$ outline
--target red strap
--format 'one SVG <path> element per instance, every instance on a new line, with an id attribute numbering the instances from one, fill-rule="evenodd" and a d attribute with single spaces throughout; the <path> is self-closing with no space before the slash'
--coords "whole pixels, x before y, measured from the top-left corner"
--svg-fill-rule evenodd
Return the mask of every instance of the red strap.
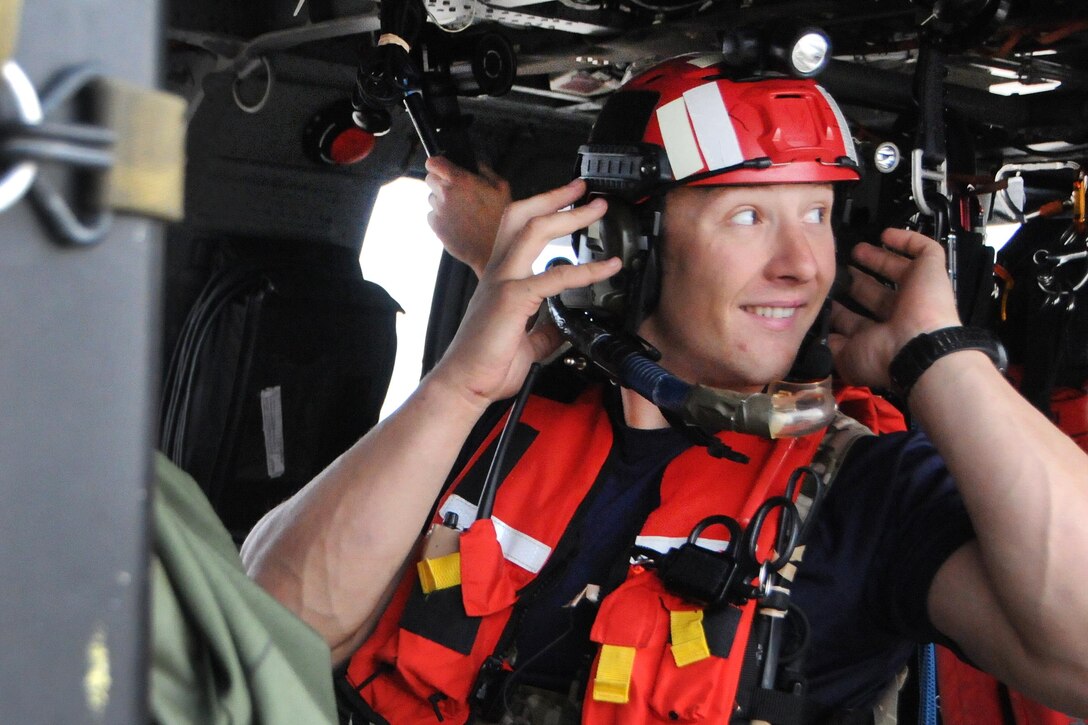
<path id="1" fill-rule="evenodd" d="M 868 387 L 840 385 L 836 384 L 835 389 L 836 400 L 840 411 L 861 423 L 877 434 L 881 434 L 906 430 L 906 421 L 901 411 L 884 398 L 876 395 Z"/>

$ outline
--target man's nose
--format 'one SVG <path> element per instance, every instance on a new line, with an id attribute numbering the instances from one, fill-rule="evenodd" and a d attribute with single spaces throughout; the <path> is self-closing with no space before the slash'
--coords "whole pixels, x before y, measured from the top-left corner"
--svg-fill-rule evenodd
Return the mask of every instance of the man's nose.
<path id="1" fill-rule="evenodd" d="M 816 276 L 818 267 L 812 239 L 800 222 L 785 222 L 780 224 L 776 232 L 772 256 L 767 267 L 768 276 L 772 278 L 787 278 L 805 281 Z"/>

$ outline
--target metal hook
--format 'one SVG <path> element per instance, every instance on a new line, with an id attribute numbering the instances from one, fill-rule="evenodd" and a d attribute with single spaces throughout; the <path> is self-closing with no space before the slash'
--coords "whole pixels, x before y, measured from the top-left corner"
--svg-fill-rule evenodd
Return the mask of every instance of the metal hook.
<path id="1" fill-rule="evenodd" d="M 87 246 L 100 241 L 109 229 L 112 222 L 112 213 L 107 209 L 100 209 L 86 222 L 80 220 L 67 202 L 55 188 L 42 177 L 30 188 L 30 198 L 40 212 L 42 217 L 54 233 L 70 244 L 76 246 Z"/>
<path id="2" fill-rule="evenodd" d="M 42 105 L 32 84 L 21 68 L 15 61 L 9 60 L 3 64 L 0 74 L 3 83 L 0 90 L 6 90 L 15 101 L 14 105 L 21 125 L 35 125 L 41 123 L 43 116 Z M 14 165 L 0 176 L 0 213 L 19 201 L 33 184 L 36 177 L 38 168 L 36 162 L 25 160 Z"/>
<path id="3" fill-rule="evenodd" d="M 21 121 L 0 142 L 0 150 L 5 158 L 15 160 L 17 165 L 0 180 L 0 210 L 27 195 L 42 220 L 62 242 L 79 246 L 90 245 L 100 240 L 109 229 L 113 216 L 109 209 L 97 208 L 85 215 L 77 214 L 65 198 L 38 170 L 38 162 L 49 162 L 102 172 L 111 168 L 115 161 L 113 147 L 117 140 L 114 130 L 89 124 L 47 123 L 42 118 L 72 98 L 101 74 L 93 64 L 83 64 L 65 69 L 55 76 L 40 97 L 19 67 L 10 62 L 4 65 L 4 79 L 16 98 Z"/>
<path id="4" fill-rule="evenodd" d="M 259 113 L 266 105 L 270 97 L 274 81 L 274 77 L 268 57 L 263 55 L 257 58 L 249 59 L 243 64 L 238 67 L 232 86 L 232 97 L 237 107 L 245 113 L 254 114 Z M 249 104 L 242 100 L 239 91 L 240 83 L 253 74 L 256 70 L 263 66 L 266 79 L 262 95 L 255 103 Z"/>
<path id="5" fill-rule="evenodd" d="M 1038 249 L 1033 256 L 1033 261 L 1036 265 L 1041 266 L 1045 264 L 1049 264 L 1056 268 L 1062 266 L 1068 262 L 1088 258 L 1088 250 L 1059 255 L 1051 254 L 1044 249 Z"/>

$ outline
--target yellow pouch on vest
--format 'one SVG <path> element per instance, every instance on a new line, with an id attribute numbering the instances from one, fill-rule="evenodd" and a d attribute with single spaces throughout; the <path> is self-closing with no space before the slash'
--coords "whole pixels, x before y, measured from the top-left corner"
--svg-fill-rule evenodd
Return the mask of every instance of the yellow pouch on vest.
<path id="1" fill-rule="evenodd" d="M 422 590 L 424 594 L 429 594 L 435 591 L 458 586 L 461 582 L 460 552 L 455 552 L 450 554 L 436 558 L 420 560 L 417 565 Z"/>
<path id="2" fill-rule="evenodd" d="M 621 704 L 626 704 L 629 700 L 629 689 L 636 651 L 634 647 L 621 646 L 604 644 L 601 648 L 596 677 L 593 684 L 593 700 Z"/>
<path id="3" fill-rule="evenodd" d="M 678 668 L 709 658 L 710 653 L 703 625 L 703 610 L 693 610 L 691 611 L 670 611 L 671 652 Z"/>

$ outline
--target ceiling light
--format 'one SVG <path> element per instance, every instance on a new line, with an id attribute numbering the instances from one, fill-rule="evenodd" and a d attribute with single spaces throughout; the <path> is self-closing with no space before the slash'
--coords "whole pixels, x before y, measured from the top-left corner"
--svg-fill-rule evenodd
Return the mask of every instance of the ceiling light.
<path id="1" fill-rule="evenodd" d="M 1050 91 L 1055 89 L 1061 85 L 1061 81 L 1055 80 L 1043 80 L 1031 83 L 1023 83 L 1017 80 L 1007 82 L 994 84 L 989 86 L 989 92 L 994 94 L 1006 96 L 1019 95 L 1025 95 Z"/>

